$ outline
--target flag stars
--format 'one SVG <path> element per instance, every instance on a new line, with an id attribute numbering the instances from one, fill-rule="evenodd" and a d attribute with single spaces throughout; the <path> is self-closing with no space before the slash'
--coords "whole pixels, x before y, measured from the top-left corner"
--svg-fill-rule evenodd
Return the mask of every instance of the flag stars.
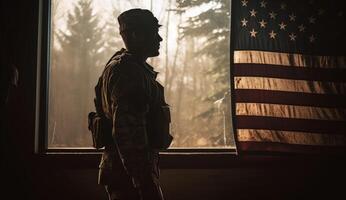
<path id="1" fill-rule="evenodd" d="M 267 22 L 262 19 L 263 20 L 259 21 L 259 23 L 261 28 L 265 28 L 267 23 Z"/>
<path id="2" fill-rule="evenodd" d="M 265 8 L 266 8 L 267 2 L 266 1 L 262 1 L 261 3 L 260 1 L 260 7 Z"/>
<path id="3" fill-rule="evenodd" d="M 289 20 L 291 21 L 295 21 L 296 19 L 296 15 L 294 15 L 293 13 L 289 15 Z"/>
<path id="4" fill-rule="evenodd" d="M 305 32 L 306 27 L 302 24 L 298 26 L 299 31 L 301 32 Z"/>
<path id="5" fill-rule="evenodd" d="M 295 33 L 290 33 L 292 34 L 289 34 L 290 41 L 295 41 L 297 36 Z"/>
<path id="6" fill-rule="evenodd" d="M 310 43 L 314 43 L 316 39 L 317 38 L 313 35 L 312 34 L 309 38 Z"/>
<path id="7" fill-rule="evenodd" d="M 250 36 L 255 38 L 257 33 L 259 32 L 256 32 L 253 28 L 250 32 Z"/>
<path id="8" fill-rule="evenodd" d="M 247 7 L 248 1 L 246 0 L 242 0 L 241 2 L 243 7 Z"/>
<path id="9" fill-rule="evenodd" d="M 280 26 L 280 30 L 286 30 L 286 26 L 288 25 L 284 24 L 284 22 L 282 22 L 278 25 Z"/>
<path id="10" fill-rule="evenodd" d="M 257 11 L 256 12 L 253 8 L 250 12 L 251 17 L 256 17 Z"/>
<path id="11" fill-rule="evenodd" d="M 246 27 L 248 22 L 244 17 L 241 21 L 242 25 L 242 27 Z"/>
<path id="12" fill-rule="evenodd" d="M 271 39 L 275 39 L 277 34 L 278 33 L 276 33 L 272 30 L 273 31 L 269 32 L 269 36 Z"/>
<path id="13" fill-rule="evenodd" d="M 280 8 L 280 9 L 285 10 L 287 7 L 288 6 L 284 3 L 281 3 Z"/>
<path id="14" fill-rule="evenodd" d="M 276 19 L 277 14 L 276 13 L 272 11 L 272 12 L 269 13 L 270 18 L 272 19 Z"/>
<path id="15" fill-rule="evenodd" d="M 309 23 L 314 24 L 315 24 L 316 20 L 316 18 L 312 16 L 308 18 L 309 22 Z"/>

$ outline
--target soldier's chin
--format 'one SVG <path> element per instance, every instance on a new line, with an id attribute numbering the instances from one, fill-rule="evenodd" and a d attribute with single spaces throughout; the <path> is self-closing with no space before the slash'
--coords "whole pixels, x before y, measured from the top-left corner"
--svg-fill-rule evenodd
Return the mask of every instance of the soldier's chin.
<path id="1" fill-rule="evenodd" d="M 160 55 L 159 50 L 155 50 L 157 51 L 152 51 L 149 56 L 150 57 L 155 57 L 159 55 L 159 53 Z"/>

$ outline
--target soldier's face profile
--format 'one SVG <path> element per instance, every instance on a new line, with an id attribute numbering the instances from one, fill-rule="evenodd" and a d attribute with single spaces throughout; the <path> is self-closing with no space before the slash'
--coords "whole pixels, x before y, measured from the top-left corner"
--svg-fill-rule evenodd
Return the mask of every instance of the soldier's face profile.
<path id="1" fill-rule="evenodd" d="M 153 29 L 145 30 L 141 33 L 141 44 L 143 52 L 147 57 L 154 57 L 159 55 L 160 42 L 162 41 L 162 38 L 159 33 L 159 29 L 157 28 Z"/>

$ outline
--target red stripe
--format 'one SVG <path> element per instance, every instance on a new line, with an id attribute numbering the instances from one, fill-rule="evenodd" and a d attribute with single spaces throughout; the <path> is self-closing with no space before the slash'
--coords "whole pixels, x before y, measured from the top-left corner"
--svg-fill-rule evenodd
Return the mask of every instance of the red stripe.
<path id="1" fill-rule="evenodd" d="M 346 121 L 335 121 L 321 120 L 299 119 L 281 118 L 273 117 L 253 116 L 249 116 L 237 115 L 235 118 L 235 127 L 238 129 L 266 129 L 273 130 L 294 131 L 305 132 L 327 134 L 339 134 L 346 135 Z"/>
<path id="2" fill-rule="evenodd" d="M 346 108 L 346 95 L 321 94 L 305 93 L 295 92 L 275 91 L 269 90 L 247 89 L 235 89 L 235 102 L 240 103 L 265 103 L 280 104 L 289 105 L 312 106 L 321 107 L 340 108 Z"/>
<path id="3" fill-rule="evenodd" d="M 236 76 L 243 76 L 260 77 L 279 78 L 300 80 L 321 81 L 344 82 L 346 82 L 346 69 L 334 68 L 314 68 L 300 67 L 284 66 L 276 65 L 254 64 L 247 64 L 249 63 L 243 64 L 234 64 L 234 68 L 233 75 Z"/>
<path id="4" fill-rule="evenodd" d="M 318 154 L 337 154 L 335 153 L 345 154 L 346 150 L 345 146 L 318 146 L 304 145 L 288 144 L 269 142 L 239 142 L 237 148 L 237 149 L 241 151 L 254 152 L 282 152 L 297 153 Z"/>

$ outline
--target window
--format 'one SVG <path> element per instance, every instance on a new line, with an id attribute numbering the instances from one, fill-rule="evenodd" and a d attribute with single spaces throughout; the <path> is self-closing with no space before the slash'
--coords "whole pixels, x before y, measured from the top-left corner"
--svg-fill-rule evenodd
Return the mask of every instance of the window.
<path id="1" fill-rule="evenodd" d="M 173 0 L 164 1 L 158 0 L 130 0 L 126 1 L 106 0 L 51 0 L 50 24 L 48 84 L 48 101 L 47 140 L 48 148 L 58 148 L 65 147 L 70 148 L 91 147 L 91 137 L 87 127 L 87 114 L 94 109 L 93 101 L 94 95 L 94 88 L 105 64 L 112 55 L 123 46 L 118 30 L 117 17 L 120 13 L 130 8 L 139 7 L 151 10 L 162 25 L 160 32 L 163 39 L 161 43 L 160 56 L 147 60 L 159 73 L 158 80 L 165 88 L 166 101 L 171 105 L 172 121 L 171 127 L 174 138 L 171 149 L 203 148 L 210 149 L 235 149 L 231 116 L 230 81 L 230 27 L 230 1 L 226 0 L 204 3 Z"/>

